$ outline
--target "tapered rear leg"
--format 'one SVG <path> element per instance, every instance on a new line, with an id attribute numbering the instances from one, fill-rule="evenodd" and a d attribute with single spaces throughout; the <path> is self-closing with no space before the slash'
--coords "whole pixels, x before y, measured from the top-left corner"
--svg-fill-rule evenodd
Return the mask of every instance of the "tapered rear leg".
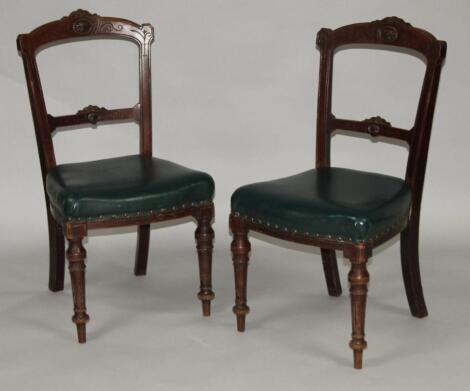
<path id="1" fill-rule="evenodd" d="M 341 295 L 342 291 L 338 268 L 335 250 L 325 249 L 321 248 L 321 253 L 324 271 L 326 281 L 327 285 L 328 293 L 331 296 L 337 297 Z"/>
<path id="2" fill-rule="evenodd" d="M 202 308 L 203 316 L 210 316 L 211 302 L 215 297 L 215 295 L 212 289 L 212 260 L 214 233 L 211 225 L 214 215 L 214 210 L 213 205 L 201 207 L 193 214 L 197 221 L 197 228 L 195 232 L 195 235 L 197 246 L 199 269 L 200 281 L 200 290 L 198 293 L 198 297 L 202 304 Z"/>
<path id="3" fill-rule="evenodd" d="M 355 369 L 362 369 L 362 363 L 363 351 L 367 346 L 365 339 L 365 321 L 366 303 L 369 278 L 369 274 L 366 267 L 367 261 L 367 254 L 364 248 L 358 248 L 353 254 L 349 256 L 351 264 L 351 269 L 348 275 L 350 286 L 351 309 L 352 323 L 352 338 L 350 342 L 350 346 L 353 350 L 354 366 Z"/>
<path id="4" fill-rule="evenodd" d="M 73 237 L 68 239 L 69 245 L 67 252 L 67 258 L 69 262 L 69 268 L 71 279 L 74 307 L 74 314 L 71 320 L 76 324 L 79 343 L 86 343 L 86 324 L 89 320 L 89 317 L 86 311 L 85 288 L 85 265 L 86 251 L 82 244 L 83 237 Z"/>
<path id="5" fill-rule="evenodd" d="M 150 225 L 148 224 L 138 226 L 137 239 L 136 255 L 135 259 L 134 274 L 137 276 L 141 276 L 146 274 L 148 259 L 149 250 L 150 230 Z"/>
<path id="6" fill-rule="evenodd" d="M 49 289 L 53 292 L 63 291 L 64 287 L 65 261 L 65 239 L 62 228 L 55 220 L 52 216 L 50 212 L 48 212 L 49 249 Z"/>
<path id="7" fill-rule="evenodd" d="M 419 260 L 419 250 L 418 246 L 419 240 L 419 218 L 413 218 L 413 215 L 408 226 L 401 234 L 401 238 L 400 242 L 401 248 L 401 257 L 402 271 L 405 288 L 410 310 L 412 315 L 419 318 L 426 317 L 428 314 L 424 298 L 420 275 Z"/>
<path id="8" fill-rule="evenodd" d="M 236 293 L 235 306 L 233 307 L 233 311 L 237 319 L 237 330 L 241 332 L 245 331 L 245 319 L 250 310 L 247 304 L 247 277 L 249 257 L 251 246 L 248 240 L 248 231 L 242 219 L 232 214 L 230 216 L 230 226 L 233 236 L 233 240 L 231 244 L 231 249 L 232 253 L 235 277 L 235 287 Z"/>

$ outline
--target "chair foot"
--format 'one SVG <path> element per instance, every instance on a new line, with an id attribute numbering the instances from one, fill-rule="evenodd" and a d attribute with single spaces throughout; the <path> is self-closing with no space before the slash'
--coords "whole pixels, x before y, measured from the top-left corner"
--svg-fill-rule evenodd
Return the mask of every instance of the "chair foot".
<path id="1" fill-rule="evenodd" d="M 74 314 L 71 320 L 76 324 L 79 343 L 86 343 L 86 324 L 89 320 L 89 316 L 86 311 L 85 290 L 85 265 L 86 251 L 82 244 L 82 237 L 75 237 L 69 240 L 69 246 L 67 252 L 67 258 L 69 262 L 69 268 L 71 279 L 74 307 Z"/>
<path id="2" fill-rule="evenodd" d="M 214 215 L 213 204 L 209 207 L 205 206 L 197 210 L 194 215 L 197 221 L 198 226 L 195 232 L 197 247 L 199 267 L 200 285 L 200 290 L 197 296 L 202 303 L 202 313 L 205 317 L 210 316 L 211 302 L 216 296 L 212 290 L 212 260 L 214 233 L 211 225 Z"/>
<path id="3" fill-rule="evenodd" d="M 150 225 L 148 224 L 138 226 L 137 239 L 136 255 L 135 259 L 134 274 L 137 276 L 142 276 L 146 275 L 147 266 L 148 260 L 149 247 L 150 233 Z"/>
<path id="4" fill-rule="evenodd" d="M 200 301 L 201 299 L 202 306 L 202 310 L 203 316 L 207 317 L 210 316 L 211 312 L 211 301 L 215 298 L 215 294 L 210 290 L 203 290 L 205 291 L 200 291 L 197 296 Z"/>
<path id="5" fill-rule="evenodd" d="M 211 313 L 211 301 L 209 300 L 203 300 L 202 303 L 202 312 L 204 317 L 209 317 Z"/>
<path id="6" fill-rule="evenodd" d="M 50 291 L 56 293 L 64 290 L 64 285 L 56 282 L 51 283 L 50 281 L 48 286 Z"/>
<path id="7" fill-rule="evenodd" d="M 367 343 L 365 340 L 365 317 L 367 293 L 367 287 L 369 280 L 369 274 L 366 267 L 367 261 L 367 256 L 364 248 L 360 247 L 350 259 L 351 263 L 351 269 L 348 276 L 350 284 L 351 310 L 352 322 L 352 338 L 349 344 L 354 353 L 354 368 L 358 369 L 362 369 L 362 362 L 363 350 L 367 348 Z"/>
<path id="8" fill-rule="evenodd" d="M 247 276 L 249 257 L 251 246 L 248 240 L 248 231 L 242 219 L 231 214 L 230 217 L 230 226 L 233 236 L 233 240 L 231 244 L 231 248 L 235 275 L 235 289 L 236 293 L 235 306 L 232 308 L 237 318 L 237 330 L 241 332 L 245 331 L 245 320 L 246 316 L 249 312 L 249 308 L 247 305 Z"/>
<path id="9" fill-rule="evenodd" d="M 428 312 L 426 307 L 422 308 L 417 307 L 410 310 L 410 311 L 412 315 L 413 316 L 420 319 L 428 316 Z"/>
<path id="10" fill-rule="evenodd" d="M 241 316 L 240 314 L 238 317 L 237 315 L 237 331 L 240 332 L 244 332 L 245 330 L 245 315 Z"/>
<path id="11" fill-rule="evenodd" d="M 324 271 L 329 296 L 336 297 L 341 296 L 342 292 L 341 284 L 339 274 L 337 262 L 336 255 L 334 250 L 326 249 L 321 248 L 321 253 Z"/>
<path id="12" fill-rule="evenodd" d="M 76 325 L 77 329 L 78 341 L 80 344 L 85 343 L 86 343 L 86 324 L 78 324 Z"/>
<path id="13" fill-rule="evenodd" d="M 236 305 L 233 307 L 233 311 L 236 316 L 237 322 L 237 331 L 240 332 L 244 332 L 245 330 L 245 324 L 246 314 L 248 314 L 250 310 L 248 306 L 246 305 Z"/>
<path id="14" fill-rule="evenodd" d="M 353 352 L 354 364 L 354 368 L 357 369 L 362 369 L 362 362 L 363 350 L 354 350 Z"/>

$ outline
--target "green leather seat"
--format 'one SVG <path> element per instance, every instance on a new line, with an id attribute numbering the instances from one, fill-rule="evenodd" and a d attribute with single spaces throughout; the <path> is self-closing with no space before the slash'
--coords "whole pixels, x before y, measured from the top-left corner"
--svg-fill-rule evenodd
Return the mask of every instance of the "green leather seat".
<path id="1" fill-rule="evenodd" d="M 46 179 L 46 189 L 52 206 L 69 220 L 78 219 L 91 219 L 103 217 L 117 217 L 125 215 L 146 212 L 156 212 L 181 208 L 196 203 L 213 200 L 214 191 L 214 181 L 210 175 L 184 167 L 166 160 L 138 155 L 120 157 L 88 162 L 58 165 L 48 172 Z"/>
<path id="2" fill-rule="evenodd" d="M 408 218 L 411 202 L 411 188 L 401 179 L 390 176 L 348 169 L 331 167 L 309 170 L 299 174 L 276 180 L 251 184 L 241 187 L 234 192 L 231 201 L 232 212 L 250 220 L 273 229 L 289 232 L 355 242 L 366 242 L 380 236 Z"/>

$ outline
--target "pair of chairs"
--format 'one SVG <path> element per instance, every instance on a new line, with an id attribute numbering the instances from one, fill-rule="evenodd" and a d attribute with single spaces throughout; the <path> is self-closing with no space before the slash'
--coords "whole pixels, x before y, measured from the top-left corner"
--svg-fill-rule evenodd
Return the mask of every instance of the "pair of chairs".
<path id="1" fill-rule="evenodd" d="M 352 262 L 349 277 L 352 314 L 352 337 L 350 345 L 354 353 L 354 368 L 362 368 L 362 352 L 366 347 L 364 329 L 367 288 L 369 277 L 366 266 L 374 248 L 400 233 L 402 270 L 409 306 L 413 316 L 424 318 L 427 314 L 419 273 L 418 246 L 420 208 L 432 122 L 441 68 L 446 52 L 446 43 L 396 17 L 389 17 L 382 20 L 345 26 L 335 30 L 321 29 L 317 36 L 317 45 L 321 53 L 317 122 L 316 168 L 287 178 L 244 186 L 234 192 L 231 202 L 230 227 L 233 234 L 231 247 L 235 274 L 236 298 L 233 310 L 236 315 L 238 331 L 244 331 L 247 306 L 247 270 L 250 248 L 248 237 L 250 230 L 286 240 L 320 247 L 329 296 L 338 296 L 342 294 L 335 251 L 339 250 Z M 154 37 L 152 25 L 140 25 L 125 19 L 98 16 L 79 9 L 62 19 L 40 26 L 28 34 L 18 35 L 18 49 L 23 58 L 35 129 L 44 185 L 49 231 L 50 257 L 49 289 L 54 292 L 63 290 L 65 257 L 64 234 L 69 243 L 66 254 L 69 264 L 74 305 L 73 321 L 76 325 L 80 344 L 86 341 L 85 326 L 89 319 L 85 303 L 85 251 L 83 240 L 90 229 L 137 225 L 138 229 L 134 274 L 146 274 L 151 223 L 191 216 L 197 221 L 196 237 L 200 276 L 200 290 L 198 294 L 204 316 L 210 316 L 210 304 L 214 297 L 211 281 L 211 269 L 214 232 L 211 227 L 214 211 L 214 182 L 210 175 L 152 156 L 151 82 L 150 47 Z M 72 115 L 52 116 L 47 112 L 36 61 L 37 52 L 46 46 L 86 38 L 112 38 L 129 40 L 139 45 L 140 97 L 135 107 L 109 110 L 103 107 L 89 106 Z M 409 50 L 425 58 L 426 70 L 415 120 L 412 129 L 400 129 L 378 116 L 360 121 L 336 118 L 331 111 L 333 59 L 336 49 L 350 44 L 373 45 L 383 48 Z M 140 154 L 96 161 L 71 164 L 56 164 L 52 135 L 62 128 L 111 121 L 136 121 L 140 129 Z M 336 129 L 367 134 L 380 140 L 397 139 L 409 146 L 409 155 L 405 179 L 349 169 L 330 166 L 330 138 Z"/>

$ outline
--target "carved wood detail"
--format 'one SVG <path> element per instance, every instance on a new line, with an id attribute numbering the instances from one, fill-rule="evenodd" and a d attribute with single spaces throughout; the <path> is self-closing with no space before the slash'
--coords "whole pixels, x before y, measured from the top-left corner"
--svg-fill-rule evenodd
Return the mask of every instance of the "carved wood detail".
<path id="1" fill-rule="evenodd" d="M 245 331 L 245 319 L 250 310 L 247 304 L 247 274 L 248 270 L 249 254 L 251 247 L 248 237 L 248 228 L 243 219 L 232 214 L 230 217 L 230 226 L 233 236 L 231 247 L 235 277 L 235 287 L 236 291 L 235 306 L 233 307 L 233 311 L 237 319 L 237 330 L 241 332 Z"/>
<path id="2" fill-rule="evenodd" d="M 409 130 L 394 127 L 387 121 L 381 117 L 377 116 L 360 121 L 335 118 L 331 113 L 328 125 L 332 132 L 337 129 L 352 131 L 353 132 L 366 133 L 373 137 L 378 137 L 378 136 L 403 140 L 409 144 L 412 136 L 413 129 Z"/>
<path id="3" fill-rule="evenodd" d="M 67 21 L 70 25 L 72 31 L 77 34 L 84 35 L 104 33 L 110 33 L 114 31 L 117 32 L 122 31 L 124 27 L 122 23 L 111 21 L 105 21 L 102 17 L 95 13 L 93 14 L 83 9 L 79 9 L 75 11 L 64 17 L 60 20 Z"/>
<path id="4" fill-rule="evenodd" d="M 89 105 L 80 110 L 76 113 L 78 116 L 83 115 L 85 115 L 87 119 L 91 124 L 95 124 L 101 119 L 101 115 L 106 112 L 110 112 L 105 108 L 103 107 L 99 107 L 95 105 Z"/>
<path id="5" fill-rule="evenodd" d="M 216 297 L 212 289 L 212 258 L 213 248 L 214 232 L 211 226 L 214 214 L 214 211 L 212 206 L 206 208 L 202 208 L 196 211 L 194 215 L 198 224 L 195 234 L 195 238 L 197 243 L 197 248 L 199 264 L 200 280 L 200 290 L 198 294 L 198 298 L 202 303 L 203 316 L 210 316 L 210 311 L 211 301 Z"/>
<path id="6" fill-rule="evenodd" d="M 96 125 L 100 122 L 113 121 L 131 121 L 140 122 L 140 104 L 136 104 L 134 107 L 121 109 L 108 109 L 104 107 L 100 107 L 95 105 L 90 105 L 78 110 L 76 114 L 70 115 L 58 116 L 56 117 L 49 114 L 48 119 L 50 129 L 52 133 L 58 128 L 68 127 L 70 126 L 88 124 Z"/>
<path id="7" fill-rule="evenodd" d="M 365 340 L 365 334 L 364 330 L 365 326 L 365 317 L 367 293 L 367 287 L 369 280 L 369 274 L 366 267 L 367 259 L 363 251 L 358 250 L 355 257 L 351 258 L 351 269 L 348 275 L 348 279 L 350 283 L 351 313 L 352 319 L 352 338 L 350 342 L 350 346 L 353 350 L 354 354 L 354 368 L 358 369 L 362 369 L 362 358 L 363 350 L 367 348 L 367 343 Z"/>
<path id="8" fill-rule="evenodd" d="M 363 120 L 363 122 L 368 123 L 367 130 L 370 135 L 374 137 L 379 136 L 384 129 L 392 128 L 391 127 L 391 123 L 379 116 L 375 116 L 370 118 Z"/>
<path id="9" fill-rule="evenodd" d="M 145 46 L 151 43 L 154 37 L 153 27 L 149 24 L 136 25 L 127 23 L 129 21 L 103 17 L 97 14 L 82 9 L 78 9 L 67 16 L 63 17 L 61 21 L 68 24 L 71 31 L 72 32 L 78 35 L 95 35 L 116 33 L 125 32 L 133 33 L 138 36 L 144 45 Z"/>
<path id="10" fill-rule="evenodd" d="M 390 16 L 392 17 L 386 17 L 380 20 L 377 20 L 371 23 L 375 23 L 387 25 L 392 25 L 396 26 L 400 28 L 407 27 L 413 27 L 410 23 L 405 21 L 401 18 L 394 16 Z"/>
<path id="11" fill-rule="evenodd" d="M 86 251 L 82 244 L 82 237 L 75 237 L 69 240 L 69 246 L 66 254 L 69 262 L 69 268 L 73 295 L 74 309 L 74 314 L 72 320 L 76 324 L 79 343 L 86 343 L 86 324 L 89 320 L 89 316 L 86 311 L 85 292 L 85 265 Z"/>
<path id="12" fill-rule="evenodd" d="M 381 20 L 375 21 L 375 23 L 382 25 L 377 28 L 376 35 L 378 42 L 387 43 L 392 43 L 398 40 L 400 33 L 399 31 L 400 29 L 412 27 L 410 23 L 405 22 L 403 19 L 396 17 L 387 17 Z"/>

